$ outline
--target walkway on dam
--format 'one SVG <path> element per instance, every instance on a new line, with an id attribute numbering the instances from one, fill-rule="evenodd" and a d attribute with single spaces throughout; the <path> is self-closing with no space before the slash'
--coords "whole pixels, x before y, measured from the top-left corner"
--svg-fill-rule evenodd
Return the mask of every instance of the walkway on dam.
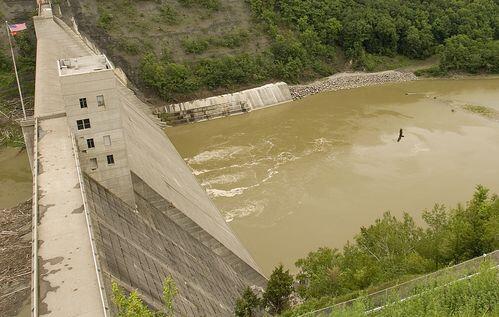
<path id="1" fill-rule="evenodd" d="M 53 19 L 49 10 L 34 18 L 37 40 L 37 53 L 35 99 L 35 116 L 38 122 L 38 143 L 35 135 L 35 157 L 38 161 L 38 172 L 35 176 L 35 186 L 37 186 L 39 223 L 38 228 L 38 264 L 39 300 L 33 303 L 34 315 L 61 316 L 103 316 L 104 312 L 89 235 L 89 231 L 85 217 L 83 201 L 73 149 L 72 140 L 65 115 L 57 65 L 57 59 L 83 56 L 93 54 L 84 44 L 62 28 Z M 34 279 L 37 279 L 36 268 Z"/>

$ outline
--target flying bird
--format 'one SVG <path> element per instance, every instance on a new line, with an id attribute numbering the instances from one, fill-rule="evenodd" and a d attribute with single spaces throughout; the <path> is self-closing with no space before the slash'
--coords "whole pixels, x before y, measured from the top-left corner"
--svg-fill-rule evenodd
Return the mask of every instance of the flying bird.
<path id="1" fill-rule="evenodd" d="M 400 142 L 403 137 L 404 137 L 403 133 L 403 129 L 400 129 L 399 132 L 399 136 L 397 142 Z"/>

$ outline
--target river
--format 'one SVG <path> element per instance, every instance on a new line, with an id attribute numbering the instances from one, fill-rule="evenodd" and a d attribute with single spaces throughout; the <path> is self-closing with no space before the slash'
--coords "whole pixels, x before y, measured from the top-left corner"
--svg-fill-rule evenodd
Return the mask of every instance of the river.
<path id="1" fill-rule="evenodd" d="M 20 203 L 25 201 L 31 197 L 32 193 L 32 176 L 26 151 L 13 148 L 0 148 L 0 209 L 3 209 L 13 207 Z"/>
<path id="2" fill-rule="evenodd" d="M 239 237 L 265 272 L 269 273 L 276 264 L 281 263 L 292 269 L 294 261 L 320 246 L 340 248 L 358 232 L 360 227 L 369 225 L 386 210 L 398 216 L 405 210 L 421 222 L 420 212 L 438 202 L 453 206 L 470 198 L 476 185 L 482 184 L 499 194 L 499 122 L 461 109 L 464 104 L 482 105 L 499 110 L 499 78 L 453 80 L 427 80 L 323 93 L 278 106 L 241 115 L 167 129 L 170 138 Z M 399 128 L 404 130 L 404 138 L 397 143 Z"/>

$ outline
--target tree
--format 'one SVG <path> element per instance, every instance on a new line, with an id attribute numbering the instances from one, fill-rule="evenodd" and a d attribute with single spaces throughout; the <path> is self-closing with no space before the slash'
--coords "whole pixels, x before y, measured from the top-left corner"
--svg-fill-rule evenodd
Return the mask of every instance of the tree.
<path id="1" fill-rule="evenodd" d="M 363 253 L 378 263 L 382 270 L 380 276 L 374 277 L 375 281 L 387 280 L 404 274 L 417 273 L 424 269 L 419 264 L 415 263 L 408 265 L 408 261 L 412 262 L 414 254 L 422 233 L 421 229 L 416 226 L 413 219 L 406 213 L 404 213 L 403 220 L 399 220 L 386 211 L 381 219 L 376 219 L 375 224 L 365 228 L 361 228 L 361 232 L 355 238 L 356 243 Z"/>
<path id="2" fill-rule="evenodd" d="M 174 281 L 171 275 L 168 275 L 165 279 L 163 283 L 163 303 L 165 307 L 165 316 L 168 317 L 173 317 L 174 315 L 174 308 L 173 301 L 178 292 L 178 290 Z"/>
<path id="3" fill-rule="evenodd" d="M 150 310 L 143 302 L 139 297 L 137 291 L 135 290 L 130 293 L 129 296 L 126 296 L 116 282 L 113 282 L 112 287 L 113 296 L 113 300 L 117 307 L 118 311 L 118 317 L 154 317 L 155 313 Z"/>
<path id="4" fill-rule="evenodd" d="M 268 310 L 272 314 L 280 314 L 283 310 L 287 308 L 289 304 L 289 298 L 293 290 L 293 278 L 289 271 L 289 270 L 284 271 L 283 265 L 281 264 L 273 270 L 273 271 L 270 277 L 264 294 L 263 295 L 263 304 Z"/>
<path id="5" fill-rule="evenodd" d="M 323 296 L 335 296 L 339 294 L 342 286 L 341 283 L 341 272 L 340 267 L 341 255 L 337 249 L 331 249 L 323 246 L 316 251 L 310 252 L 306 258 L 297 260 L 295 264 L 300 270 L 296 277 L 297 280 L 300 284 L 298 291 L 301 297 L 306 298 L 319 298 Z"/>
<path id="6" fill-rule="evenodd" d="M 236 302 L 235 312 L 235 316 L 240 317 L 254 317 L 257 309 L 260 304 L 260 301 L 253 291 L 252 291 L 250 287 L 247 287 L 244 292 L 241 298 L 239 298 Z"/>
<path id="7" fill-rule="evenodd" d="M 423 212 L 422 217 L 428 226 L 425 231 L 419 247 L 418 248 L 419 253 L 433 262 L 435 270 L 446 264 L 445 255 L 447 252 L 444 248 L 444 244 L 449 224 L 449 219 L 446 207 L 443 205 L 436 204 L 433 209 L 429 211 L 427 210 Z"/>
<path id="8" fill-rule="evenodd" d="M 452 70 L 465 71 L 475 73 L 485 68 L 485 62 L 482 55 L 484 47 L 483 43 L 472 39 L 466 35 L 456 35 L 446 40 L 444 45 L 440 51 L 440 63 L 441 67 L 447 70 Z"/>
<path id="9" fill-rule="evenodd" d="M 163 296 L 162 296 L 164 308 L 164 312 L 156 312 L 151 310 L 139 297 L 137 290 L 133 290 L 128 296 L 124 294 L 123 290 L 116 282 L 112 282 L 113 301 L 117 308 L 117 317 L 170 317 L 174 316 L 173 300 L 177 293 L 176 285 L 171 275 L 168 275 L 163 282 Z"/>

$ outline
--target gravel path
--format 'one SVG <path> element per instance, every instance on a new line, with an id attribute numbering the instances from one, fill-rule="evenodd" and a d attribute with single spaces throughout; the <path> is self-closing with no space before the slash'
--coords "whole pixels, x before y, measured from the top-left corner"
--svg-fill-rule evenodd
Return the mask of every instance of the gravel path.
<path id="1" fill-rule="evenodd" d="M 411 81 L 419 79 L 412 72 L 392 71 L 382 71 L 384 72 L 370 73 L 359 72 L 347 73 L 339 73 L 312 83 L 299 85 L 290 86 L 291 94 L 294 100 L 300 99 L 306 96 L 328 91 L 332 91 L 384 84 L 389 83 Z"/>

